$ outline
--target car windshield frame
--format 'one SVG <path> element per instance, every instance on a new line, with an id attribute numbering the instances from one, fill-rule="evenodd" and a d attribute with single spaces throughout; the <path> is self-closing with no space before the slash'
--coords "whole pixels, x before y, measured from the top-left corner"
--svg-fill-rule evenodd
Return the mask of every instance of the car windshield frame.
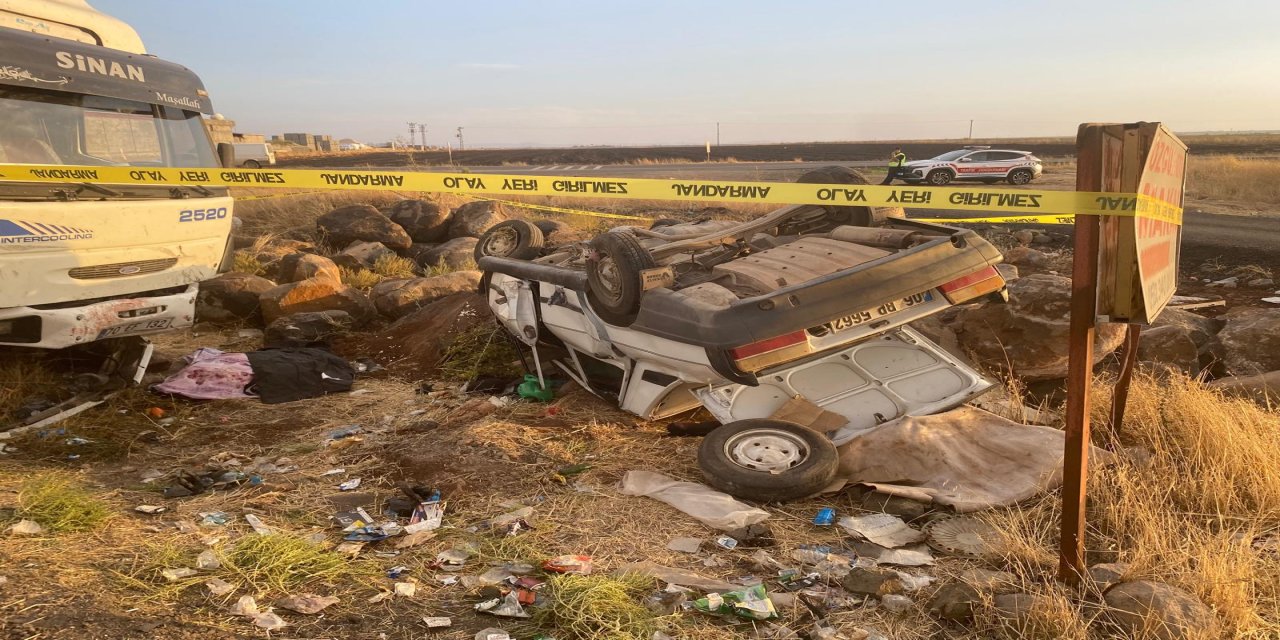
<path id="1" fill-rule="evenodd" d="M 109 97 L 4 85 L 0 85 L 0 118 L 5 124 L 0 130 L 0 164 L 217 168 L 219 164 L 199 113 L 177 107 Z"/>
<path id="2" fill-rule="evenodd" d="M 937 161 L 947 161 L 945 162 L 953 161 L 975 152 L 972 150 L 956 150 L 941 154 L 931 159 Z"/>

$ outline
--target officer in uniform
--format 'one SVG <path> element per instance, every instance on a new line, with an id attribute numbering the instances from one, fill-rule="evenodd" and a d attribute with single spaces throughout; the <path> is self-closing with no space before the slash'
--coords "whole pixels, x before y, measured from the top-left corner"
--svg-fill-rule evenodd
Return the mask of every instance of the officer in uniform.
<path id="1" fill-rule="evenodd" d="M 887 173 L 885 178 L 881 185 L 890 185 L 895 178 L 901 178 L 902 171 L 907 159 L 906 155 L 902 151 L 900 147 L 895 147 L 891 154 Z"/>

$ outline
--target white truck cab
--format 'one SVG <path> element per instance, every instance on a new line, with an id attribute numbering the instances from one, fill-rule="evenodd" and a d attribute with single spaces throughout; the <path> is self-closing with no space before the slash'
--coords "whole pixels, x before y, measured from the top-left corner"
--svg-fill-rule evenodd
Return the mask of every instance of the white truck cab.
<path id="1" fill-rule="evenodd" d="M 81 0 L 0 0 L 0 345 L 60 348 L 107 338 L 154 333 L 192 324 L 198 283 L 216 275 L 229 261 L 233 203 L 225 188 L 101 183 L 92 169 L 60 170 L 58 166 L 201 167 L 218 168 L 218 157 L 201 120 L 214 111 L 201 81 L 187 68 L 147 55 L 138 34 L 123 22 L 100 13 Z M 13 164 L 38 165 L 61 182 L 25 183 L 5 179 L 4 166 Z"/>

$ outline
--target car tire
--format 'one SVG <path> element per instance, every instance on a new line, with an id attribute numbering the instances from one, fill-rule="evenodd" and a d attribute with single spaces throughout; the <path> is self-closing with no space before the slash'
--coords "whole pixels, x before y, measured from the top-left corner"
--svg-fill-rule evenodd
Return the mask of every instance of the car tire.
<path id="1" fill-rule="evenodd" d="M 587 260 L 588 300 L 591 308 L 601 319 L 616 326 L 629 326 L 637 317 L 643 292 L 641 272 L 658 266 L 653 258 L 632 235 L 620 232 L 607 232 L 596 237 L 590 243 L 592 254 Z"/>
<path id="2" fill-rule="evenodd" d="M 256 160 L 246 160 L 243 164 L 242 162 L 242 167 L 255 170 L 261 168 L 261 164 Z"/>
<path id="3" fill-rule="evenodd" d="M 728 423 L 711 431 L 702 441 L 698 454 L 698 463 L 709 485 L 736 497 L 761 502 L 782 502 L 811 496 L 828 487 L 837 474 L 839 455 L 834 444 L 825 435 L 791 422 L 768 419 L 747 419 Z"/>
<path id="4" fill-rule="evenodd" d="M 888 218 L 905 217 L 905 213 L 901 208 L 891 207 L 827 206 L 828 219 L 835 224 L 869 227 L 881 223 Z M 845 166 L 832 165 L 808 171 L 802 174 L 795 182 L 805 184 L 831 184 L 864 185 L 871 184 L 862 173 Z"/>
<path id="5" fill-rule="evenodd" d="M 1034 177 L 1034 175 L 1029 169 L 1015 169 L 1008 174 L 1007 180 L 1010 184 L 1019 185 L 1024 185 L 1030 183 Z"/>
<path id="6" fill-rule="evenodd" d="M 502 222 L 487 230 L 480 238 L 475 247 L 473 255 L 477 261 L 484 257 L 496 257 L 523 260 L 530 260 L 540 256 L 545 244 L 545 239 L 542 230 L 532 223 L 525 220 L 516 219 Z"/>
<path id="7" fill-rule="evenodd" d="M 926 181 L 933 186 L 941 186 L 949 184 L 954 178 L 954 176 L 951 172 L 944 169 L 935 169 L 937 170 L 930 171 L 926 177 Z"/>

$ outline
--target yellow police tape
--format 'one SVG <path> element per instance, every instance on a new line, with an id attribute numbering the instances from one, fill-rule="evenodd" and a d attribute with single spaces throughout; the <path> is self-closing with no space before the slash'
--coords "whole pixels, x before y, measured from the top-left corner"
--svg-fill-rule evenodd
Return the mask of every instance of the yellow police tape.
<path id="1" fill-rule="evenodd" d="M 1146 195 L 1119 193 L 889 186 L 595 177 L 443 173 L 393 171 L 139 168 L 121 167 L 15 165 L 0 167 L 0 181 L 79 182 L 114 184 L 182 185 L 351 190 L 394 190 L 498 196 L 540 195 L 570 197 L 751 203 L 877 206 L 984 212 L 1001 212 L 1033 217 L 1054 214 L 1099 215 L 1152 218 L 1181 225 L 1182 209 Z"/>

